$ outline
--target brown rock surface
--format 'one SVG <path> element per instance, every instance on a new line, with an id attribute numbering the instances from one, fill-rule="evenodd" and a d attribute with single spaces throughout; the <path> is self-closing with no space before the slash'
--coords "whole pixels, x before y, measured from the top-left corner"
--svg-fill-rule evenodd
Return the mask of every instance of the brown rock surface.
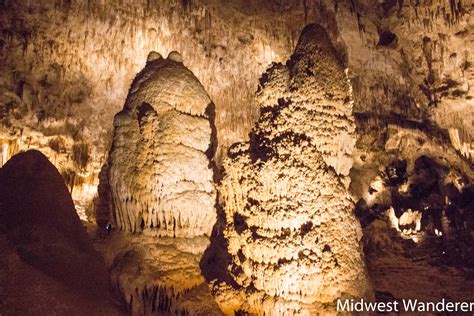
<path id="1" fill-rule="evenodd" d="M 37 151 L 30 151 L 14 156 L 0 171 L 0 244 L 2 255 L 0 260 L 1 272 L 0 310 L 4 315 L 37 314 L 59 314 L 82 315 L 87 314 L 120 315 L 122 312 L 114 302 L 110 290 L 108 271 L 103 260 L 93 247 L 75 211 L 71 197 L 60 174 L 44 155 Z"/>

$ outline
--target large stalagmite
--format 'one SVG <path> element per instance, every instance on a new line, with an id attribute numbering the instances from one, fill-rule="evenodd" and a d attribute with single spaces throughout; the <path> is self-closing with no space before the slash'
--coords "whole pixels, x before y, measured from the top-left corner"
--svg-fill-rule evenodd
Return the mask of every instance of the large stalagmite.
<path id="1" fill-rule="evenodd" d="M 261 315 L 307 315 L 334 309 L 335 300 L 342 297 L 362 297 L 370 295 L 370 286 L 367 278 L 360 241 L 362 233 L 358 222 L 352 213 L 353 205 L 344 182 L 352 163 L 350 156 L 355 141 L 350 83 L 325 31 L 320 26 L 310 25 L 304 29 L 292 58 L 284 65 L 276 64 L 263 75 L 258 94 L 262 113 L 250 136 L 250 142 L 234 145 L 229 152 L 229 157 L 224 161 L 225 173 L 221 188 L 227 224 L 224 233 L 232 259 L 228 270 L 234 282 L 216 283 L 215 292 L 221 308 L 228 314 L 240 309 Z"/>
<path id="2" fill-rule="evenodd" d="M 111 268 L 112 279 L 116 288 L 128 302 L 132 314 L 141 315 L 168 313 L 172 314 L 199 313 L 211 315 L 217 308 L 204 281 L 199 265 L 201 257 L 208 244 L 210 234 L 216 218 L 216 194 L 214 186 L 212 160 L 215 149 L 214 109 L 213 104 L 199 81 L 182 63 L 182 57 L 174 51 L 165 59 L 153 51 L 148 58 L 146 66 L 137 76 L 133 82 L 123 110 L 115 116 L 113 142 L 109 158 L 108 180 L 114 212 L 114 221 L 121 230 L 111 235 L 107 260 Z"/>
<path id="3" fill-rule="evenodd" d="M 115 219 L 118 226 L 124 230 L 135 232 L 144 229 L 151 228 L 163 236 L 174 236 L 191 237 L 209 234 L 215 221 L 215 191 L 213 183 L 213 172 L 209 162 L 214 150 L 213 105 L 206 92 L 195 76 L 180 62 L 181 56 L 173 51 L 167 59 L 163 59 L 158 53 L 151 53 L 145 69 L 138 74 L 132 85 L 123 110 L 114 117 L 114 138 L 110 158 L 109 178 L 115 210 Z"/>

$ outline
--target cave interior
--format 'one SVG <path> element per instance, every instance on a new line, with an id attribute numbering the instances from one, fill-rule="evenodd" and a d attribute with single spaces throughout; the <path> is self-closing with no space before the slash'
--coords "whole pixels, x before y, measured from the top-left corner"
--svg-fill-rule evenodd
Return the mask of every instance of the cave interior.
<path id="1" fill-rule="evenodd" d="M 335 315 L 340 312 L 338 302 L 345 299 L 390 302 L 404 300 L 474 302 L 474 88 L 474 16 L 473 0 L 103 0 L 0 0 L 0 305 L 0 315 Z"/>

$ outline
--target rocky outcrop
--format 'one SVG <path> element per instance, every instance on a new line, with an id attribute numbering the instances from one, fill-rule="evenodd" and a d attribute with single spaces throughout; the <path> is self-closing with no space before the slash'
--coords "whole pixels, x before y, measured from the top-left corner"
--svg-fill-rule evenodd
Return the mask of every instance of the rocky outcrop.
<path id="1" fill-rule="evenodd" d="M 109 157 L 108 178 L 114 211 L 113 220 L 120 231 L 114 232 L 108 246 L 107 260 L 110 267 L 115 287 L 126 300 L 132 313 L 138 315 L 168 313 L 202 313 L 209 315 L 219 312 L 202 275 L 199 264 L 201 257 L 209 243 L 209 237 L 216 219 L 216 196 L 212 163 L 216 143 L 215 136 L 213 105 L 206 92 L 193 73 L 183 66 L 181 54 L 172 51 L 166 60 L 153 51 L 148 58 L 146 67 L 138 74 L 132 85 L 123 110 L 115 116 L 113 142 Z M 107 194 L 103 194 L 103 201 L 107 199 Z M 186 293 L 193 293 L 190 298 Z"/>
<path id="2" fill-rule="evenodd" d="M 149 58 L 147 65 L 137 76 L 132 85 L 123 110 L 114 117 L 114 137 L 109 162 L 109 179 L 115 210 L 115 220 L 118 227 L 126 231 L 135 232 L 149 229 L 163 236 L 191 237 L 205 235 L 209 236 L 215 221 L 215 191 L 213 181 L 213 172 L 210 161 L 213 155 L 215 140 L 213 121 L 213 105 L 206 92 L 194 75 L 177 60 L 176 53 L 172 53 L 168 59 L 164 59 L 159 56 Z"/>
<path id="3" fill-rule="evenodd" d="M 262 315 L 307 315 L 334 310 L 337 298 L 370 296 L 370 287 L 366 273 L 361 246 L 361 227 L 352 212 L 353 204 L 343 181 L 352 164 L 350 156 L 354 143 L 354 124 L 351 114 L 352 107 L 349 81 L 323 27 L 310 25 L 304 29 L 292 58 L 284 65 L 275 65 L 262 77 L 259 95 L 261 110 L 260 118 L 251 133 L 249 143 L 236 144 L 229 150 L 229 158 L 224 161 L 225 175 L 222 182 L 221 190 L 226 218 L 225 236 L 232 261 L 228 269 L 232 281 L 225 283 L 216 282 L 215 293 L 221 308 L 228 314 L 241 310 Z"/>
<path id="4" fill-rule="evenodd" d="M 202 255 L 209 243 L 209 239 L 204 236 L 191 238 L 177 237 L 164 237 L 158 238 L 141 234 L 129 234 L 115 230 L 111 235 L 108 241 L 108 251 L 106 259 L 110 269 L 114 287 L 126 301 L 132 315 L 222 315 L 200 270 L 199 265 Z"/>
<path id="5" fill-rule="evenodd" d="M 109 288 L 108 270 L 103 260 L 95 250 L 75 211 L 73 202 L 60 174 L 44 155 L 37 151 L 29 151 L 17 155 L 10 159 L 0 171 L 0 248 L 2 255 L 0 259 L 0 283 L 2 284 L 0 292 L 0 310 L 7 315 L 26 314 L 86 314 L 121 315 L 122 311 L 115 305 Z"/>

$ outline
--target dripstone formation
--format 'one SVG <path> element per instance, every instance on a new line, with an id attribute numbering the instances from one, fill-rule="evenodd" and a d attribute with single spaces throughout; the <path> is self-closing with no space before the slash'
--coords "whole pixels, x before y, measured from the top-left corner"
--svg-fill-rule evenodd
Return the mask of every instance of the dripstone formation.
<path id="1" fill-rule="evenodd" d="M 215 136 L 211 121 L 213 117 L 213 105 L 206 92 L 195 76 L 181 62 L 181 56 L 173 51 L 166 60 L 157 53 L 150 53 L 146 66 L 137 76 L 132 85 L 123 110 L 114 117 L 114 138 L 109 160 L 109 178 L 115 210 L 115 221 L 122 230 L 135 232 L 150 228 L 162 236 L 173 236 L 188 237 L 209 235 L 215 220 L 215 191 L 213 181 L 213 171 L 210 166 Z"/>
<path id="2" fill-rule="evenodd" d="M 232 259 L 228 269 L 231 282 L 215 282 L 214 292 L 222 310 L 229 314 L 239 310 L 262 315 L 311 315 L 323 311 L 335 311 L 335 300 L 342 297 L 366 297 L 371 295 L 360 243 L 362 233 L 360 225 L 352 213 L 353 204 L 343 181 L 353 163 L 350 157 L 354 143 L 351 91 L 344 69 L 324 29 L 315 25 L 309 25 L 303 31 L 294 54 L 286 65 L 275 64 L 263 75 L 258 95 L 262 114 L 250 135 L 250 142 L 237 144 L 229 149 L 229 157 L 224 161 L 225 173 L 221 188 L 226 218 L 225 236 Z"/>
<path id="3" fill-rule="evenodd" d="M 210 310 L 217 310 L 201 272 L 199 265 L 202 255 L 209 243 L 209 237 L 216 218 L 216 194 L 213 179 L 212 159 L 215 149 L 215 137 L 213 104 L 197 78 L 182 63 L 182 56 L 172 51 L 166 60 L 159 53 L 151 52 L 148 57 L 146 66 L 137 76 L 132 85 L 123 110 L 115 116 L 113 142 L 109 157 L 108 181 L 112 200 L 114 221 L 119 229 L 110 238 L 108 259 L 115 288 L 126 300 L 133 315 L 166 314 L 200 314 L 211 315 Z"/>

